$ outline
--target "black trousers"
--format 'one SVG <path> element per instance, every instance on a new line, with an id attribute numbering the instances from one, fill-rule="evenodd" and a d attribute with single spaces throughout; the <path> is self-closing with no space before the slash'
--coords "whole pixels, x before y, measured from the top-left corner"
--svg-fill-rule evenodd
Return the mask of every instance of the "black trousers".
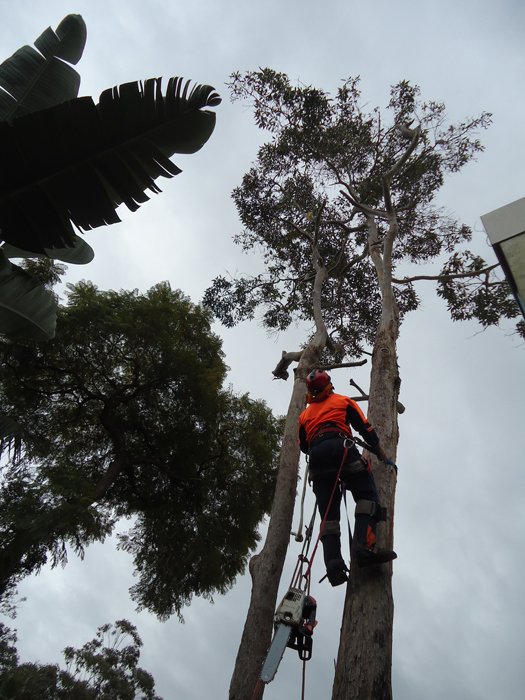
<path id="1" fill-rule="evenodd" d="M 309 465 L 312 475 L 312 485 L 322 522 L 326 514 L 326 521 L 340 521 L 340 507 L 343 489 L 350 491 L 355 502 L 362 500 L 368 500 L 379 503 L 379 499 L 373 475 L 368 465 L 360 471 L 348 470 L 349 465 L 362 459 L 355 446 L 348 450 L 341 476 L 335 490 L 328 513 L 327 509 L 344 453 L 344 439 L 337 437 L 314 444 L 309 453 Z M 357 547 L 371 547 L 375 542 L 377 521 L 369 515 L 358 514 L 355 521 L 354 539 Z M 322 536 L 325 564 L 333 560 L 342 558 L 341 553 L 340 535 L 330 534 Z"/>

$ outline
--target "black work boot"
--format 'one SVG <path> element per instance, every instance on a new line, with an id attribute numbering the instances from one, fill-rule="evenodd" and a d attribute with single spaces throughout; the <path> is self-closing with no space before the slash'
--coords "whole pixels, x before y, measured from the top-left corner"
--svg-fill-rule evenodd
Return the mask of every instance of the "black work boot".
<path id="1" fill-rule="evenodd" d="M 372 547 L 365 547 L 357 545 L 355 549 L 355 557 L 358 567 L 360 568 L 389 562 L 397 558 L 397 554 L 392 550 L 381 548 L 376 545 Z"/>
<path id="2" fill-rule="evenodd" d="M 329 581 L 333 587 L 344 584 L 348 579 L 347 572 L 348 570 L 345 563 L 342 559 L 334 559 L 327 563 L 327 576 Z"/>

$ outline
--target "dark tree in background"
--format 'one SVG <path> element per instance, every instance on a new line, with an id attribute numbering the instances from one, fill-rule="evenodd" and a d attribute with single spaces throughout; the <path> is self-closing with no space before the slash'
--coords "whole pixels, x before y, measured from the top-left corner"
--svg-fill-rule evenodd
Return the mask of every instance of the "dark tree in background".
<path id="1" fill-rule="evenodd" d="M 50 560 L 54 565 L 66 563 L 68 546 L 79 555 L 90 542 L 104 540 L 121 518 L 134 518 L 130 531 L 120 536 L 120 546 L 134 557 L 138 580 L 131 590 L 132 599 L 164 620 L 190 602 L 193 594 L 209 596 L 214 592 L 224 592 L 244 568 L 248 554 L 258 541 L 257 526 L 271 504 L 281 426 L 264 403 L 222 387 L 226 373 L 220 339 L 210 331 L 211 314 L 162 282 L 145 293 L 101 291 L 87 281 L 70 287 L 67 305 L 59 308 L 57 336 L 49 342 L 24 345 L 4 341 L 0 410 L 14 417 L 22 432 L 22 443 L 2 469 L 0 497 L 0 587 L 7 598 L 17 582 Z"/>
<path id="2" fill-rule="evenodd" d="M 490 264 L 466 248 L 473 232 L 433 202 L 447 174 L 455 173 L 484 150 L 475 133 L 491 124 L 488 113 L 457 124 L 449 124 L 443 103 L 421 101 L 420 90 L 404 80 L 392 88 L 388 109 L 362 109 L 357 80 L 347 80 L 333 97 L 313 87 L 293 87 L 286 76 L 268 69 L 232 76 L 232 97 L 252 104 L 257 125 L 271 134 L 271 139 L 260 148 L 256 162 L 233 194 L 245 230 L 235 238 L 244 250 L 262 250 L 264 271 L 255 277 L 217 278 L 204 299 L 227 327 L 261 313 L 263 325 L 270 330 L 285 330 L 294 320 L 313 321 L 312 288 L 320 267 L 325 269 L 320 302 L 322 317 L 328 332 L 327 350 L 317 366 L 359 356 L 366 347 L 373 346 L 369 415 L 389 456 L 395 461 L 398 437 L 397 416 L 399 385 L 396 346 L 402 316 L 420 305 L 414 282 L 423 278 L 437 281 L 437 293 L 445 299 L 454 319 L 477 318 L 484 327 L 520 315 L 506 282 L 497 275 L 498 264 Z M 391 565 L 362 570 L 352 567 L 346 602 L 333 698 L 391 698 L 391 657 L 393 606 L 391 590 Z M 393 546 L 393 515 L 396 478 L 395 470 L 371 457 L 381 500 L 388 509 L 388 522 L 382 529 L 380 546 Z M 240 651 L 230 690 L 230 700 L 249 700 L 265 654 L 242 664 Z M 436 261 L 442 270 L 424 276 L 411 268 Z M 290 360 L 305 357 L 300 352 L 287 354 Z M 272 630 L 270 616 L 260 625 Z M 304 380 L 304 366 L 295 382 Z M 524 333 L 523 323 L 518 323 L 518 332 Z"/>
<path id="3" fill-rule="evenodd" d="M 17 634 L 0 622 L 0 700 L 101 700 L 163 700 L 154 691 L 155 682 L 152 675 L 138 666 L 142 642 L 134 625 L 125 620 L 119 620 L 112 625 L 107 624 L 99 628 L 96 637 L 78 650 L 68 646 L 63 652 L 67 669 L 61 669 L 58 664 L 20 663 L 16 648 Z"/>

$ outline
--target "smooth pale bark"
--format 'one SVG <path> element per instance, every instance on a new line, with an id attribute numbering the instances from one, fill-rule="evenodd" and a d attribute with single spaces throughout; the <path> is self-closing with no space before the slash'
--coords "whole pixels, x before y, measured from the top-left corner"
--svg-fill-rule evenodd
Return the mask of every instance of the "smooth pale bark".
<path id="1" fill-rule="evenodd" d="M 362 569 L 352 564 L 346 593 L 338 656 L 331 700 L 392 700 L 391 676 L 394 605 L 392 591 L 393 562 Z M 399 436 L 397 417 L 397 408 L 400 382 L 396 351 L 399 328 L 399 316 L 392 285 L 392 254 L 398 230 L 396 213 L 391 200 L 390 183 L 414 150 L 420 135 L 419 127 L 410 132 L 411 143 L 403 155 L 383 177 L 383 191 L 386 210 L 381 216 L 388 221 L 388 233 L 380 244 L 374 215 L 366 211 L 369 234 L 369 248 L 376 271 L 382 300 L 382 313 L 373 349 L 368 417 L 374 427 L 389 458 L 395 463 Z M 393 550 L 393 523 L 397 474 L 392 466 L 378 461 L 373 455 L 364 455 L 370 457 L 381 504 L 387 508 L 387 522 L 378 524 L 377 545 Z"/>
<path id="2" fill-rule="evenodd" d="M 286 419 L 275 492 L 265 544 L 260 553 L 252 558 L 249 569 L 252 579 L 251 599 L 230 685 L 229 700 L 251 700 L 271 641 L 278 590 L 291 532 L 296 494 L 300 451 L 298 441 L 298 424 L 300 415 L 306 405 L 306 392 L 305 379 L 312 370 L 319 366 L 319 360 L 329 339 L 322 317 L 321 304 L 322 287 L 327 277 L 327 272 L 318 250 L 317 239 L 324 204 L 317 213 L 315 237 L 299 229 L 299 233 L 310 241 L 312 252 L 312 263 L 316 272 L 312 293 L 313 314 L 316 326 L 315 334 L 305 350 L 301 354 L 285 353 L 273 374 L 284 377 L 291 360 L 300 359 L 295 370 L 294 385 Z M 264 686 L 259 688 L 258 698 L 262 697 Z"/>
<path id="3" fill-rule="evenodd" d="M 338 656 L 332 696 L 332 700 L 391 700 L 392 631 L 393 625 L 392 563 L 361 569 L 352 564 L 346 595 Z M 395 346 L 397 330 L 393 322 L 391 329 L 379 330 L 372 359 L 369 419 L 381 438 L 381 442 L 390 458 L 395 462 L 398 437 L 397 410 L 396 405 L 399 383 Z M 393 523 L 396 474 L 392 467 L 377 460 L 373 455 L 369 455 L 372 461 L 373 471 L 382 505 L 387 507 L 387 522 L 378 524 L 377 539 L 379 547 L 393 548 Z"/>
<path id="4" fill-rule="evenodd" d="M 265 544 L 260 553 L 252 558 L 249 569 L 252 579 L 252 590 L 249 608 L 230 686 L 229 700 L 251 700 L 271 641 L 278 590 L 291 532 L 296 493 L 300 453 L 297 435 L 298 418 L 306 405 L 305 378 L 318 363 L 327 338 L 316 336 L 304 352 L 295 373 L 294 385 L 287 415 L 274 499 Z"/>

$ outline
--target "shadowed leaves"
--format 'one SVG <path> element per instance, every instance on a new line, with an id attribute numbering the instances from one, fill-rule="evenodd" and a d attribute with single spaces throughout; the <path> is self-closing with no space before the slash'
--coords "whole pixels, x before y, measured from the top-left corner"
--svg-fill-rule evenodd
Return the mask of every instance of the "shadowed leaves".
<path id="1" fill-rule="evenodd" d="M 164 618 L 181 610 L 194 593 L 206 596 L 226 590 L 243 569 L 248 552 L 257 540 L 257 526 L 271 502 L 281 425 L 264 404 L 222 387 L 226 371 L 219 338 L 210 331 L 211 315 L 162 283 L 142 295 L 137 292 L 102 292 L 88 282 L 71 287 L 68 306 L 60 308 L 57 337 L 43 345 L 33 344 L 24 358 L 5 351 L 0 408 L 19 424 L 23 439 L 22 457 L 4 466 L 0 534 L 0 581 L 4 590 L 51 558 L 53 563 L 65 563 L 68 546 L 81 555 L 85 545 L 105 538 L 120 517 L 134 518 L 130 532 L 122 538 L 123 547 L 133 554 L 140 580 L 131 593 L 138 604 Z"/>

